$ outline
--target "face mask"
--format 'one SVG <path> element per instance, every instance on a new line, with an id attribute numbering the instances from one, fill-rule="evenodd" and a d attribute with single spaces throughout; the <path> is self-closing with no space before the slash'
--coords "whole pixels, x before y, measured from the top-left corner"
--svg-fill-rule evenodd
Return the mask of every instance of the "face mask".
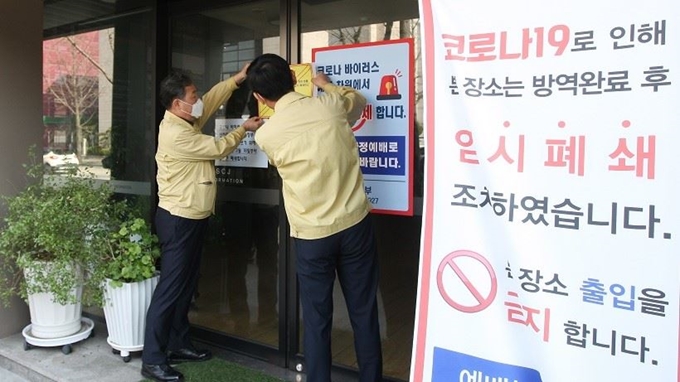
<path id="1" fill-rule="evenodd" d="M 189 113 L 192 117 L 196 118 L 200 118 L 201 117 L 203 113 L 203 109 L 204 105 L 202 99 L 199 98 L 195 104 L 188 104 L 187 102 L 180 100 L 179 101 L 186 104 L 191 105 L 191 112 Z"/>

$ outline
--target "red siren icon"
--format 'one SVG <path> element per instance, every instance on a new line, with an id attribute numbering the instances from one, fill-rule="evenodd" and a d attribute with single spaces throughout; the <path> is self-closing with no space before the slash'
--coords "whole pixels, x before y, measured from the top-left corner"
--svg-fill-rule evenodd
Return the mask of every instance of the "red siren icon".
<path id="1" fill-rule="evenodd" d="M 379 95 L 375 96 L 379 100 L 388 100 L 401 99 L 401 95 L 399 94 L 397 80 L 397 75 L 384 75 L 381 79 L 381 83 Z"/>

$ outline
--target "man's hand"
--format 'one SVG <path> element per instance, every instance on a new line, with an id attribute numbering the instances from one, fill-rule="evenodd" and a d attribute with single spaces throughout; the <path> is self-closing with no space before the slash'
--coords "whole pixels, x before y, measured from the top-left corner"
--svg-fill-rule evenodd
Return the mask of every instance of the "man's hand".
<path id="1" fill-rule="evenodd" d="M 331 83 L 330 79 L 329 78 L 325 73 L 321 72 L 317 72 L 317 73 L 312 80 L 312 83 L 316 86 L 320 88 L 321 88 L 325 85 Z"/>
<path id="2" fill-rule="evenodd" d="M 259 117 L 251 117 L 242 124 L 243 128 L 247 131 L 255 131 L 264 124 L 265 120 Z"/>
<path id="3" fill-rule="evenodd" d="M 234 80 L 235 80 L 236 84 L 240 86 L 245 80 L 247 76 L 246 77 L 246 72 L 249 66 L 250 62 L 247 62 L 243 67 L 240 72 L 239 72 L 233 76 Z"/>

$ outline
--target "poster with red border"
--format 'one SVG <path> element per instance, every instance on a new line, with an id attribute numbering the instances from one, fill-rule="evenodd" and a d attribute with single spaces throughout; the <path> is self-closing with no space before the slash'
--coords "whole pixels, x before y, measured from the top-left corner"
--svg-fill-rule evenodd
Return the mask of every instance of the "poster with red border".
<path id="1" fill-rule="evenodd" d="M 420 0 L 424 79 L 425 187 L 421 257 L 410 381 L 500 381 L 507 382 L 570 381 L 680 381 L 679 355 L 680 333 L 680 202 L 679 130 L 680 10 L 671 0 L 658 0 L 644 5 L 628 0 L 577 1 L 562 4 L 533 0 L 517 2 L 498 1 Z"/>
<path id="2" fill-rule="evenodd" d="M 413 216 L 413 171 L 414 149 L 414 86 L 413 39 L 400 39 L 312 49 L 312 58 L 316 70 L 326 73 L 334 84 L 351 87 L 360 91 L 368 100 L 367 105 L 361 117 L 352 128 L 357 140 L 366 193 L 373 207 L 372 212 L 377 213 Z"/>

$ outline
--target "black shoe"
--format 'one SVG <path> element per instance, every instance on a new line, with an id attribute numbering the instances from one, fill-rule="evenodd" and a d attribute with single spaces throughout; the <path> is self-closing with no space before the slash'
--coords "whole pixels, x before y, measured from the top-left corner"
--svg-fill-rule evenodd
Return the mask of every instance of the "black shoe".
<path id="1" fill-rule="evenodd" d="M 148 364 L 142 363 L 141 375 L 148 379 L 155 381 L 162 382 L 183 382 L 184 378 L 182 374 L 171 367 L 167 364 L 162 364 L 158 365 Z"/>
<path id="2" fill-rule="evenodd" d="M 175 350 L 168 352 L 167 359 L 169 363 L 174 364 L 184 362 L 197 362 L 206 361 L 212 358 L 212 353 L 208 350 L 198 350 L 191 348 L 185 348 L 181 349 Z"/>

